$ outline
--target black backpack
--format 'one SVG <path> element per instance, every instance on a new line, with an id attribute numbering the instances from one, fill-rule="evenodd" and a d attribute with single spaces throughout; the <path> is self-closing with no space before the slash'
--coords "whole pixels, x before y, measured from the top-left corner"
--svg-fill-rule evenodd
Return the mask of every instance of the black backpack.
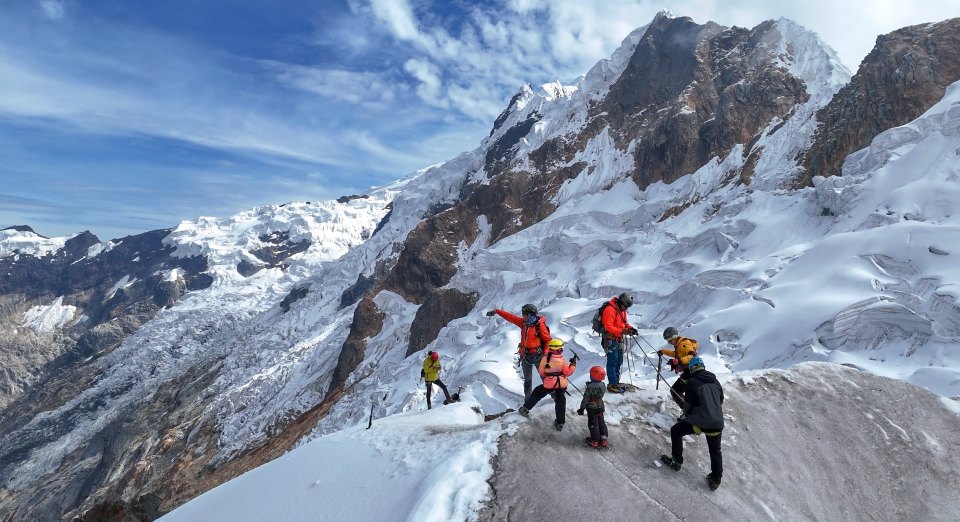
<path id="1" fill-rule="evenodd" d="M 605 334 L 605 330 L 602 323 L 602 315 L 604 310 L 610 303 L 609 301 L 605 301 L 599 308 L 595 314 L 592 320 L 592 327 L 593 331 L 601 335 Z"/>

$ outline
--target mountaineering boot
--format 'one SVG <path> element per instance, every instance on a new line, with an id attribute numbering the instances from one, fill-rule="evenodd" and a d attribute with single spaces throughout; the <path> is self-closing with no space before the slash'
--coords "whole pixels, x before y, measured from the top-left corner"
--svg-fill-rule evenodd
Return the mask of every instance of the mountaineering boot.
<path id="1" fill-rule="evenodd" d="M 678 461 L 669 455 L 662 455 L 660 459 L 662 462 L 674 470 L 678 472 L 681 468 L 682 464 L 683 463 Z"/>
<path id="2" fill-rule="evenodd" d="M 523 416 L 528 418 L 529 416 L 529 409 L 525 407 L 521 406 L 519 409 L 519 413 Z"/>
<path id="3" fill-rule="evenodd" d="M 599 444 L 590 437 L 586 437 L 585 441 L 587 445 L 593 448 L 598 448 Z"/>
<path id="4" fill-rule="evenodd" d="M 612 393 L 621 393 L 621 391 L 619 385 L 614 384 L 610 384 L 607 386 L 607 390 Z"/>
<path id="5" fill-rule="evenodd" d="M 715 480 L 712 474 L 708 474 L 706 478 L 707 478 L 707 480 L 708 486 L 711 491 L 715 491 L 720 485 L 720 481 L 719 479 Z"/>
<path id="6" fill-rule="evenodd" d="M 557 431 L 561 431 L 563 428 L 563 426 L 564 424 L 560 422 L 555 420 L 554 425 Z"/>
<path id="7" fill-rule="evenodd" d="M 603 448 L 607 448 L 608 446 L 608 442 L 606 438 L 603 438 L 600 442 L 600 446 Z"/>

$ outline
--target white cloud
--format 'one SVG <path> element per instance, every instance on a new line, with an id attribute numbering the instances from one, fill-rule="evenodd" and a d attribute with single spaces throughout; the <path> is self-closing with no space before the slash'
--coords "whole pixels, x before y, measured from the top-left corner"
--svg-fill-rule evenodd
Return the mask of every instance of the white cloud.
<path id="1" fill-rule="evenodd" d="M 342 69 L 314 67 L 270 61 L 260 61 L 266 68 L 276 75 L 281 82 L 298 89 L 328 98 L 346 101 L 353 104 L 383 109 L 396 99 L 396 91 L 399 86 L 383 75 L 375 72 L 346 70 Z"/>
<path id="2" fill-rule="evenodd" d="M 435 67 L 430 63 L 425 60 L 415 59 L 409 59 L 404 65 L 404 69 L 412 75 L 419 83 L 416 90 L 420 98 L 428 104 L 440 107 L 445 107 L 448 105 L 441 96 L 442 80 Z"/>
<path id="3" fill-rule="evenodd" d="M 45 16 L 52 20 L 59 20 L 65 17 L 65 10 L 64 6 L 61 2 L 54 0 L 44 0 L 40 2 L 40 6 Z"/>
<path id="4" fill-rule="evenodd" d="M 418 28 L 418 23 L 410 6 L 406 0 L 372 0 L 370 4 L 376 17 L 382 22 L 388 25 L 395 36 L 401 40 L 420 42 L 423 37 Z"/>

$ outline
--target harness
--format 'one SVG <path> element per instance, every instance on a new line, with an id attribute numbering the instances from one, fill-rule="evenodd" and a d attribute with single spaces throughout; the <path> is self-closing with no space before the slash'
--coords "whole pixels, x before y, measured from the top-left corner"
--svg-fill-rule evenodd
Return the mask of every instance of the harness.
<path id="1" fill-rule="evenodd" d="M 553 390 L 562 390 L 563 388 L 559 386 L 561 382 L 560 378 L 563 376 L 563 359 L 562 355 L 553 352 L 549 354 L 548 353 L 546 361 L 544 365 L 544 369 L 550 368 L 550 358 L 556 355 L 560 357 L 560 363 L 561 371 L 550 371 L 544 373 L 544 381 L 548 377 L 555 377 L 558 379 L 556 381 L 557 387 L 548 389 Z"/>

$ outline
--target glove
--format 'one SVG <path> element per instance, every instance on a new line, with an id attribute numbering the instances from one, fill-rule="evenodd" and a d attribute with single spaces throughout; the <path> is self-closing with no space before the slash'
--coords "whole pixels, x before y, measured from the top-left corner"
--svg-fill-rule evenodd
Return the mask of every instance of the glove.
<path id="1" fill-rule="evenodd" d="M 485 315 L 489 317 L 495 315 L 496 311 L 495 310 L 491 310 L 487 312 L 486 313 Z"/>
<path id="2" fill-rule="evenodd" d="M 421 368 L 420 375 L 421 377 L 425 377 L 425 371 L 422 369 Z"/>
<path id="3" fill-rule="evenodd" d="M 624 335 L 629 335 L 633 336 L 638 334 L 638 330 L 636 328 L 632 327 L 628 327 L 623 330 Z"/>
<path id="4" fill-rule="evenodd" d="M 679 363 L 679 361 L 675 358 L 673 358 L 668 361 L 668 365 L 674 372 L 678 371 L 677 367 Z"/>
<path id="5" fill-rule="evenodd" d="M 583 408 L 581 408 L 577 410 L 578 415 L 582 415 L 581 416 L 585 413 Z"/>

